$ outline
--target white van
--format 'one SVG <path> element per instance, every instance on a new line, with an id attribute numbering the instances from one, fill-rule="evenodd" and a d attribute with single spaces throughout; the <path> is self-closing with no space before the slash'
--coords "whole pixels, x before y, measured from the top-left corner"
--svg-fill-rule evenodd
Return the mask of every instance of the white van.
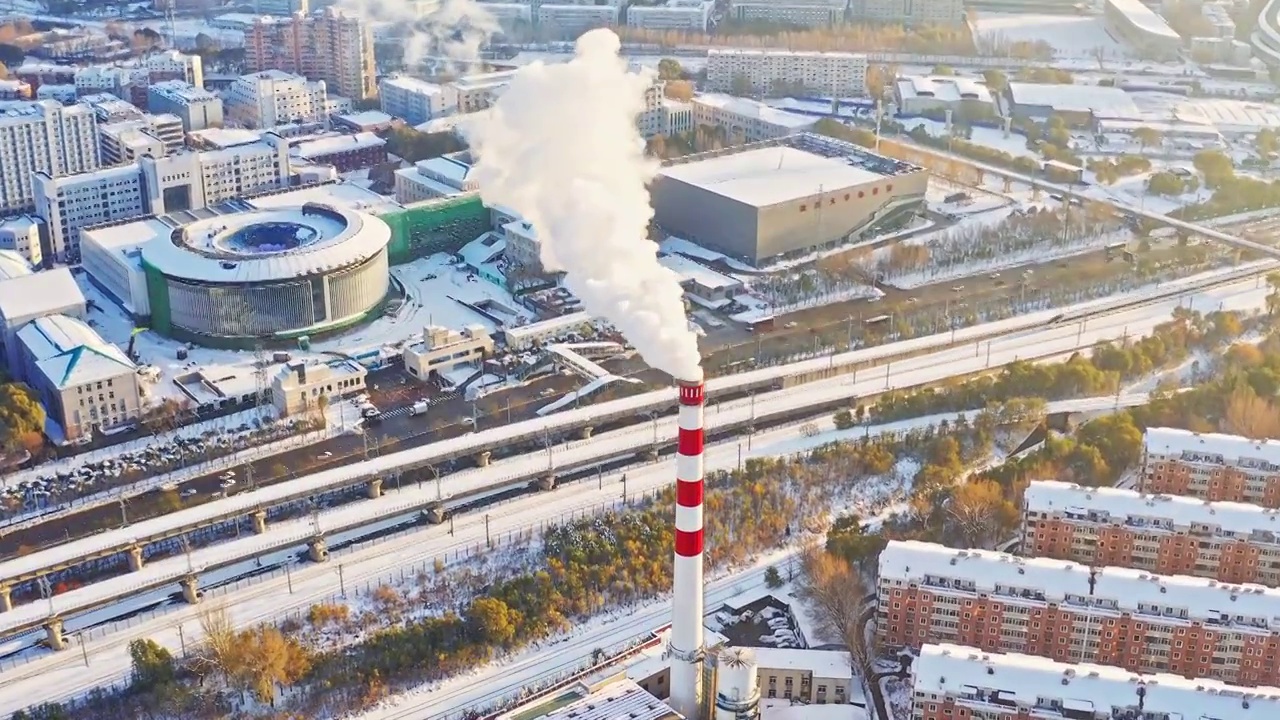
<path id="1" fill-rule="evenodd" d="M 425 400 L 419 400 L 413 404 L 410 410 L 410 415 L 415 416 L 424 414 L 429 410 L 430 404 Z"/>

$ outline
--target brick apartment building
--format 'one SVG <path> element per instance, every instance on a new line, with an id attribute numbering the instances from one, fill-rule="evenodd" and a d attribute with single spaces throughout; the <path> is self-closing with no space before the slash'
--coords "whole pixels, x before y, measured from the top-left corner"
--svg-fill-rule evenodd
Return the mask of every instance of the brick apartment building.
<path id="1" fill-rule="evenodd" d="M 1233 502 L 1213 502 L 1186 497 L 1147 494 L 1115 488 L 1092 488 L 1052 481 L 1031 482 L 1025 493 L 1023 550 L 1029 555 L 1074 561 L 1094 566 L 1128 567 L 1164 575 L 1188 575 L 1211 578 L 1228 583 L 1256 583 L 1273 587 L 1280 585 L 1280 510 Z"/>
<path id="2" fill-rule="evenodd" d="M 1146 673 L 1167 672 L 1188 677 L 1205 677 L 1245 686 L 1280 685 L 1280 591 L 1253 585 L 1227 585 L 1214 580 L 1184 576 L 1160 576 L 1122 567 L 1093 569 L 1081 564 L 1043 558 L 1027 559 L 989 551 L 953 549 L 921 542 L 891 542 L 880 558 L 878 589 L 878 634 L 885 645 L 918 647 L 929 641 L 963 644 L 982 650 L 1019 652 L 1071 663 L 1091 661 Z"/>
<path id="3" fill-rule="evenodd" d="M 1167 674 L 1139 676 L 1117 667 L 1090 664 L 1072 665 L 1020 654 L 986 654 L 972 648 L 953 645 L 925 645 L 914 664 L 912 688 L 913 720 L 1027 720 L 1031 718 L 1080 720 L 1271 720 L 1280 717 L 1280 688 L 1246 688 L 1203 679 L 1190 680 Z"/>
<path id="4" fill-rule="evenodd" d="M 1252 440 L 1244 437 L 1218 434 L 1203 434 L 1168 428 L 1149 428 L 1144 435 L 1144 454 L 1140 489 L 1146 492 L 1190 496 L 1213 501 L 1247 502 L 1270 508 L 1280 508 L 1280 440 Z"/>
<path id="5" fill-rule="evenodd" d="M 365 21 L 332 8 L 326 8 L 311 14 L 297 13 L 288 18 L 259 17 L 245 32 L 245 62 L 251 72 L 273 69 L 301 75 L 309 79 L 326 81 L 328 93 L 343 96 L 356 102 L 377 96 L 376 72 L 371 31 Z"/>

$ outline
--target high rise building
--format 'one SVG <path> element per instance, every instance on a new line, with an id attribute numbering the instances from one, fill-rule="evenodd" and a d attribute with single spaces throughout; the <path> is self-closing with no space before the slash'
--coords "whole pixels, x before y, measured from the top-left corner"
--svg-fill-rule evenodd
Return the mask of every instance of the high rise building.
<path id="1" fill-rule="evenodd" d="M 1242 503 L 1205 501 L 1190 497 L 1148 494 L 1116 488 L 1094 488 L 1059 482 L 1032 481 L 1024 493 L 1024 549 L 1031 554 L 1099 566 L 1127 567 L 1163 574 L 1179 574 L 1206 577 L 1229 583 L 1255 583 L 1280 587 L 1280 511 Z"/>
<path id="2" fill-rule="evenodd" d="M 238 78 L 228 89 L 225 96 L 226 117 L 229 121 L 246 128 L 269 128 L 293 122 L 318 122 L 325 119 L 327 107 L 327 89 L 325 81 L 311 81 L 299 75 L 294 75 L 278 70 L 263 70 Z"/>
<path id="3" fill-rule="evenodd" d="M 28 103 L 12 103 L 0 110 L 0 156 L 3 160 L 4 172 L 0 172 L 0 213 L 12 214 L 34 208 L 33 173 L 43 172 L 54 178 L 96 170 L 100 164 L 96 119 L 92 107 L 78 104 L 65 107 L 54 101 L 36 101 Z"/>
<path id="4" fill-rule="evenodd" d="M 299 74 L 313 80 L 323 80 L 333 93 L 359 101 L 375 96 L 377 91 L 372 35 L 367 25 L 360 19 L 348 16 L 332 7 L 309 15 L 298 13 L 287 19 L 259 18 L 245 33 L 246 62 L 251 71 L 276 70 Z"/>

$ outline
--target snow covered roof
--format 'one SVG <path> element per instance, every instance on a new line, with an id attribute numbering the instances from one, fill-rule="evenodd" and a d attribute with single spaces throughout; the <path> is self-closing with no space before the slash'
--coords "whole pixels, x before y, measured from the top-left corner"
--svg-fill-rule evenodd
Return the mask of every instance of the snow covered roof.
<path id="1" fill-rule="evenodd" d="M 808 672 L 815 677 L 848 680 L 853 676 L 849 653 L 845 651 L 760 647 L 752 649 L 756 655 L 758 668 Z"/>
<path id="2" fill-rule="evenodd" d="M 0 281 L 2 281 L 24 276 L 31 275 L 33 272 L 32 268 L 23 256 L 12 250 L 0 250 Z"/>
<path id="3" fill-rule="evenodd" d="M 1122 524 L 1131 519 L 1145 529 L 1185 530 L 1196 524 L 1218 527 L 1222 533 L 1247 537 L 1254 533 L 1280 533 L 1280 510 L 1236 502 L 1212 502 L 1190 497 L 1143 493 L 1115 488 L 1094 488 L 1054 481 L 1034 481 L 1027 487 L 1024 497 L 1026 513 L 1060 514 L 1070 520 Z"/>
<path id="4" fill-rule="evenodd" d="M 682 281 L 692 281 L 699 286 L 711 289 L 737 288 L 743 285 L 740 281 L 681 255 L 675 254 L 670 254 L 659 257 L 659 263 L 679 275 Z"/>
<path id="5" fill-rule="evenodd" d="M 344 152 L 376 147 L 382 147 L 386 145 L 386 141 L 371 132 L 361 132 L 353 135 L 342 135 L 334 137 L 322 138 L 301 143 L 293 147 L 293 154 L 306 159 L 313 159 Z"/>
<path id="6" fill-rule="evenodd" d="M 646 691 L 633 681 L 624 678 L 592 688 L 579 685 L 577 691 L 583 697 L 562 707 L 550 709 L 546 713 L 539 712 L 536 703 L 531 707 L 527 705 L 510 713 L 499 716 L 499 720 L 511 720 L 517 717 L 523 720 L 617 720 L 624 717 L 633 720 L 672 720 L 682 717 L 669 706 Z M 543 700 L 547 705 L 554 705 L 556 697 Z"/>
<path id="7" fill-rule="evenodd" d="M 1107 5 L 1124 15 L 1126 19 L 1142 32 L 1161 37 L 1170 41 L 1180 43 L 1182 38 L 1162 17 L 1140 0 L 1106 0 Z"/>
<path id="8" fill-rule="evenodd" d="M 314 275 L 361 263 L 385 249 L 390 240 L 390 228 L 381 220 L 370 215 L 331 205 L 308 204 L 301 207 L 262 209 L 202 219 L 183 226 L 179 236 L 153 240 L 142 248 L 143 261 L 167 276 L 211 283 L 249 283 L 290 279 Z M 253 229 L 267 225 L 291 226 L 308 239 L 286 249 L 252 249 L 237 240 Z"/>
<path id="9" fill-rule="evenodd" d="M 1128 717 L 1122 711 L 1143 708 L 1145 716 L 1207 720 L 1268 720 L 1280 716 L 1280 688 L 1235 686 L 1204 678 L 1189 679 L 1170 674 L 1139 675 L 1116 667 L 1088 664 L 1065 664 L 1041 657 L 1019 654 L 988 654 L 969 647 L 946 644 L 925 644 L 913 664 L 913 692 L 951 696 L 962 703 L 967 699 L 985 706 L 996 700 L 1014 713 L 1013 705 L 1028 710 L 1049 711 L 1052 701 L 1060 701 L 1058 710 L 1075 710 L 1104 717 Z"/>
<path id="10" fill-rule="evenodd" d="M 1094 85 L 1049 84 L 1010 82 L 1009 92 L 1015 104 L 1047 107 L 1059 112 L 1089 113 L 1098 118 L 1141 119 L 1142 113 L 1128 94 L 1120 88 Z"/>
<path id="11" fill-rule="evenodd" d="M 868 710 L 863 707 L 847 704 L 792 704 L 789 700 L 778 698 L 774 699 L 764 698 L 760 700 L 760 720 L 868 720 Z"/>
<path id="12" fill-rule="evenodd" d="M 136 366 L 119 348 L 105 341 L 89 326 L 82 321 L 65 315 L 52 315 L 36 319 L 19 330 L 16 336 L 35 361 L 35 365 L 51 384 L 59 388 L 80 385 L 136 371 Z"/>
<path id="13" fill-rule="evenodd" d="M 972 79 L 955 76 L 904 76 L 898 80 L 898 91 L 903 98 L 926 97 L 951 102 L 963 100 L 972 100 L 986 102 L 992 102 L 990 90 L 984 85 Z"/>
<path id="14" fill-rule="evenodd" d="M 418 94 L 431 95 L 439 95 L 443 90 L 442 86 L 420 79 L 402 75 L 397 75 L 383 78 L 379 81 L 380 85 Z"/>
<path id="15" fill-rule="evenodd" d="M 82 310 L 85 303 L 84 296 L 67 267 L 53 269 L 13 278 L 0 283 L 0 317 L 11 323 L 44 315 L 56 313 L 78 305 Z"/>
<path id="16" fill-rule="evenodd" d="M 269 209 L 299 207 L 308 203 L 315 203 L 376 215 L 400 210 L 404 207 L 390 199 L 352 182 L 329 182 L 302 186 L 298 188 L 259 195 L 244 200 L 247 204 L 260 210 Z"/>
<path id="17" fill-rule="evenodd" d="M 837 159 L 827 158 L 786 146 L 775 146 L 724 155 L 707 159 L 671 165 L 660 169 L 659 176 L 673 179 L 757 208 L 813 197 L 824 191 L 828 193 L 884 179 L 880 175 L 848 164 Z"/>
<path id="18" fill-rule="evenodd" d="M 1162 617 L 1168 622 L 1200 621 L 1245 630 L 1280 631 L 1280 590 L 1252 584 L 1232 585 L 1205 578 L 1154 575 L 1140 570 L 1106 567 L 1094 571 L 1084 564 L 1044 558 L 1026 558 L 985 550 L 957 550 L 934 544 L 914 541 L 892 541 L 880 557 L 880 579 L 921 584 L 942 593 L 981 593 L 997 596 L 1004 602 L 1056 603 L 1093 612 L 1125 612 L 1137 615 Z"/>
<path id="19" fill-rule="evenodd" d="M 1148 428 L 1144 435 L 1144 445 L 1148 455 L 1190 463 L 1247 468 L 1268 472 L 1280 472 L 1280 440 L 1270 439 L 1254 440 L 1240 436 L 1212 433 L 1199 433 L 1173 428 Z"/>
<path id="20" fill-rule="evenodd" d="M 787 112 L 762 102 L 718 93 L 703 93 L 695 97 L 692 101 L 694 105 L 700 104 L 738 115 L 756 119 L 774 125 L 797 130 L 809 129 L 816 121 L 814 117 Z"/>
<path id="21" fill-rule="evenodd" d="M 189 134 L 197 144 L 217 148 L 226 148 L 255 143 L 262 139 L 262 134 L 256 131 L 239 128 L 207 128 L 202 130 L 193 131 Z"/>

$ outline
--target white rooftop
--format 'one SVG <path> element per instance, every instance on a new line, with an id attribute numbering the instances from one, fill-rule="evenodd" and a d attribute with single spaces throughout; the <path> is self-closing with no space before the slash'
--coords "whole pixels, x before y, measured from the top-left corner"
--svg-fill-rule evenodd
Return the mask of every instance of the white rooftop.
<path id="1" fill-rule="evenodd" d="M 758 668 L 809 672 L 815 677 L 847 680 L 853 677 L 849 653 L 845 651 L 758 647 L 752 649 L 756 655 Z"/>
<path id="2" fill-rule="evenodd" d="M 1271 472 L 1280 471 L 1280 440 L 1272 439 L 1253 440 L 1239 436 L 1213 433 L 1204 434 L 1173 428 L 1148 428 L 1144 435 L 1144 443 L 1147 454 L 1182 460 L 1187 462 L 1225 466 L 1239 466 Z"/>
<path id="3" fill-rule="evenodd" d="M 351 135 L 341 135 L 302 142 L 292 148 L 291 153 L 303 158 L 315 158 L 353 150 L 386 146 L 386 141 L 371 132 L 361 132 Z"/>
<path id="4" fill-rule="evenodd" d="M 1199 621 L 1222 625 L 1226 618 L 1238 618 L 1231 624 L 1239 630 L 1280 631 L 1280 591 L 1254 584 L 1232 585 L 1205 578 L 1156 575 L 1132 569 L 1105 567 L 1094 571 L 1084 564 L 1044 558 L 1026 558 L 985 550 L 958 550 L 935 544 L 912 541 L 892 541 L 879 558 L 880 579 L 915 582 L 937 588 L 939 592 L 984 593 L 1000 597 L 1004 602 L 1057 603 L 1091 612 L 1123 612 L 1150 617 L 1155 613 L 1150 608 L 1177 608 L 1187 610 L 1186 618 L 1161 615 L 1169 623 Z"/>
<path id="5" fill-rule="evenodd" d="M 1162 17 L 1140 0 L 1106 0 L 1107 4 L 1120 12 L 1141 31 L 1161 37 L 1174 42 L 1181 42 L 1182 38 Z"/>
<path id="6" fill-rule="evenodd" d="M 825 704 L 821 705 L 793 704 L 788 700 L 779 698 L 762 698 L 759 705 L 760 713 L 759 720 L 868 720 L 869 716 L 866 708 L 848 704 Z"/>
<path id="7" fill-rule="evenodd" d="M 1056 481 L 1034 481 L 1026 488 L 1024 498 L 1027 513 L 1062 513 L 1073 519 L 1122 523 L 1130 518 L 1141 519 L 1144 528 L 1160 528 L 1168 520 L 1167 530 L 1187 529 L 1192 525 L 1218 526 L 1225 533 L 1238 534 L 1246 537 L 1255 532 L 1280 533 L 1280 511 L 1246 503 L 1226 502 L 1212 502 L 1190 497 L 1143 493 L 1117 488 L 1093 488 Z"/>
<path id="8" fill-rule="evenodd" d="M 376 215 L 404 209 L 392 199 L 383 196 L 359 185 L 345 182 L 337 182 L 309 185 L 290 190 L 255 196 L 244 200 L 251 206 L 260 209 L 295 207 L 310 203 L 319 203 Z"/>
<path id="9" fill-rule="evenodd" d="M 18 331 L 17 338 L 31 355 L 38 369 L 52 385 L 59 388 L 80 385 L 134 372 L 137 368 L 119 348 L 105 341 L 89 326 L 82 321 L 65 315 L 51 315 L 34 320 Z"/>
<path id="10" fill-rule="evenodd" d="M 880 175 L 834 159 L 826 158 L 790 147 L 780 146 L 763 148 L 665 167 L 660 170 L 659 177 L 668 177 L 751 206 L 763 207 L 814 196 L 822 191 L 832 192 L 882 179 Z"/>
<path id="11" fill-rule="evenodd" d="M 1092 113 L 1096 118 L 1125 119 L 1142 119 L 1142 113 L 1126 91 L 1121 88 L 1092 85 L 1020 83 L 1010 82 L 1009 91 L 1016 104 L 1048 107 L 1061 112 Z"/>
<path id="12" fill-rule="evenodd" d="M 533 704 L 509 713 L 498 716 L 498 720 L 507 720 L 516 717 L 526 720 L 670 720 L 681 718 L 672 708 L 643 689 L 631 679 L 620 679 L 592 689 L 580 685 L 577 690 L 583 697 L 563 707 L 541 714 L 537 713 L 537 704 Z"/>
<path id="13" fill-rule="evenodd" d="M 379 125 L 388 124 L 392 122 L 394 118 L 388 114 L 378 110 L 366 110 L 357 112 L 342 114 L 337 117 L 340 119 L 358 126 Z"/>
<path id="14" fill-rule="evenodd" d="M 662 255 L 659 259 L 660 264 L 679 275 L 682 281 L 692 281 L 700 286 L 712 289 L 736 288 L 743 284 L 738 280 L 692 260 L 684 256 L 676 254 Z"/>
<path id="15" fill-rule="evenodd" d="M 935 98 L 942 101 L 955 102 L 962 100 L 971 100 L 983 102 L 992 102 L 992 96 L 988 87 L 970 78 L 954 76 L 902 76 L 897 83 L 898 92 L 904 98 Z"/>
<path id="16" fill-rule="evenodd" d="M 31 266 L 23 256 L 12 250 L 0 250 L 0 282 L 15 278 L 33 274 L 33 270 Z"/>
<path id="17" fill-rule="evenodd" d="M 1234 686 L 1210 679 L 1188 679 L 1170 674 L 1139 675 L 1116 667 L 1088 664 L 1065 664 L 1042 657 L 1018 654 L 986 654 L 972 648 L 947 644 L 925 644 L 913 664 L 913 691 L 973 698 L 981 691 L 989 704 L 993 698 L 1031 711 L 1040 702 L 1061 700 L 1059 710 L 1075 710 L 1107 717 L 1129 717 L 1123 711 L 1143 708 L 1146 717 L 1164 717 L 1188 720 L 1269 720 L 1280 716 L 1280 688 Z M 1036 714 L 1050 712 L 1043 705 Z"/>
<path id="18" fill-rule="evenodd" d="M 396 88 L 404 91 L 427 95 L 439 95 L 443 90 L 440 85 L 416 78 L 402 75 L 386 77 L 379 81 L 381 85 Z"/>
<path id="19" fill-rule="evenodd" d="M 815 117 L 788 112 L 759 101 L 717 93 L 704 93 L 696 96 L 692 102 L 714 107 L 723 111 L 746 117 L 758 119 L 769 124 L 799 131 L 810 128 L 816 121 Z"/>
<path id="20" fill-rule="evenodd" d="M 708 51 L 708 57 L 719 56 L 754 57 L 806 57 L 829 58 L 857 58 L 866 56 L 860 53 L 804 51 L 767 50 L 732 48 L 712 49 Z M 839 0 L 834 0 L 830 3 L 821 2 L 818 4 L 839 4 Z"/>
<path id="21" fill-rule="evenodd" d="M 68 268 L 62 267 L 13 278 L 0 283 L 0 318 L 12 322 L 62 311 L 73 306 L 83 306 L 86 300 Z"/>
<path id="22" fill-rule="evenodd" d="M 262 138 L 262 132 L 240 128 L 207 128 L 202 130 L 192 131 L 189 135 L 195 140 L 202 144 L 206 144 L 216 148 L 226 148 L 259 142 Z"/>

